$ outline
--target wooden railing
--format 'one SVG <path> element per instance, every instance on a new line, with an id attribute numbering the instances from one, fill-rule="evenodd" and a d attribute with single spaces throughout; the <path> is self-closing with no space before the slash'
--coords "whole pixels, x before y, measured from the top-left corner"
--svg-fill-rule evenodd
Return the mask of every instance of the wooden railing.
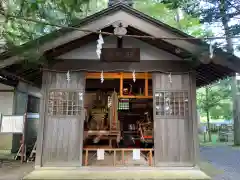
<path id="1" fill-rule="evenodd" d="M 131 154 L 132 154 L 134 149 L 130 148 L 104 148 L 105 153 L 106 155 L 108 152 L 108 156 L 111 156 L 113 161 L 112 163 L 105 165 L 100 164 L 102 165 L 100 166 L 128 166 L 128 161 L 126 158 L 126 153 Z M 84 160 L 83 165 L 86 166 L 96 166 L 96 165 L 89 163 L 92 161 L 90 160 L 103 161 L 105 160 L 96 160 L 97 158 L 97 150 L 100 148 L 85 148 L 83 149 L 84 155 Z M 150 148 L 141 148 L 140 151 L 142 158 L 144 158 L 148 166 L 153 166 L 153 153 L 154 149 Z M 116 159 L 120 157 L 116 155 L 119 154 L 121 158 L 119 162 L 118 160 Z M 137 162 L 139 160 L 133 160 Z M 91 156 L 90 154 L 91 151 Z M 92 157 L 89 157 L 90 156 Z"/>

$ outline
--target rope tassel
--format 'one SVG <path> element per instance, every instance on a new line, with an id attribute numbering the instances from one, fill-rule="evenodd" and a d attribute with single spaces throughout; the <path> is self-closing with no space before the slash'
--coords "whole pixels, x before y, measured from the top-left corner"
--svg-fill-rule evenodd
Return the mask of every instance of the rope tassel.
<path id="1" fill-rule="evenodd" d="M 101 83 L 105 82 L 104 81 L 104 75 L 102 70 L 100 77 Z"/>
<path id="2" fill-rule="evenodd" d="M 135 69 L 132 73 L 133 82 L 137 82 L 136 81 Z"/>
<path id="3" fill-rule="evenodd" d="M 97 41 L 97 47 L 96 52 L 99 59 L 101 58 L 101 51 L 102 53 L 101 49 L 102 51 L 102 46 L 104 43 L 104 41 L 100 30 L 99 39 Z"/>
<path id="4" fill-rule="evenodd" d="M 70 72 L 68 70 L 67 75 L 66 73 L 68 83 L 69 83 L 71 79 L 70 76 Z"/>

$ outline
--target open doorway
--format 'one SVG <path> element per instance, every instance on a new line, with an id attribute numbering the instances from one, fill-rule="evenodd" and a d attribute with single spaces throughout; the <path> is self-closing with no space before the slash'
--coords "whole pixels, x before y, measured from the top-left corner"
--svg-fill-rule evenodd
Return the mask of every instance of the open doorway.
<path id="1" fill-rule="evenodd" d="M 86 85 L 84 102 L 86 115 L 84 125 L 84 139 L 83 146 L 84 150 L 83 159 L 84 160 L 83 164 L 91 166 L 116 166 L 121 164 L 121 166 L 134 165 L 149 165 L 149 151 L 154 148 L 153 133 L 153 103 L 152 98 L 144 96 L 145 90 L 145 79 L 139 79 L 135 82 L 131 79 L 123 80 L 116 78 L 114 79 L 105 79 L 103 83 L 98 79 L 86 79 Z M 137 149 L 141 154 L 141 159 L 130 162 L 133 158 L 133 151 Z M 100 149 L 104 150 L 104 158 L 99 161 L 97 156 L 99 148 Z M 148 84 L 151 84 L 151 80 L 148 80 Z M 95 156 L 95 160 L 90 158 Z"/>

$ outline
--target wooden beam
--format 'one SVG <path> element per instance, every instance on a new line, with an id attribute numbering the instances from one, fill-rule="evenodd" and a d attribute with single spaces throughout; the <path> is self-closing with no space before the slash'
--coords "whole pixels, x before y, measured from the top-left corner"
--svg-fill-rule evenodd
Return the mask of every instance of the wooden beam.
<path id="1" fill-rule="evenodd" d="M 106 72 L 105 74 L 104 72 L 104 79 L 121 79 L 121 75 L 123 79 L 132 79 L 132 73 L 117 73 L 119 72 L 114 73 L 110 73 Z M 86 75 L 86 79 L 100 79 L 101 73 L 102 72 L 97 72 L 93 73 L 89 72 Z M 144 73 L 135 73 L 136 77 L 136 79 L 144 79 L 146 78 L 146 74 Z M 151 73 L 147 73 L 147 78 L 149 79 L 153 78 L 152 77 Z"/>
<path id="2" fill-rule="evenodd" d="M 74 70 L 78 71 L 82 70 L 88 72 L 100 72 L 103 70 L 105 73 L 110 72 L 122 72 L 131 73 L 133 69 L 137 72 L 173 72 L 171 73 L 177 72 L 177 74 L 188 71 L 192 70 L 195 66 L 194 62 L 192 61 L 169 60 L 145 60 L 138 62 L 134 63 L 130 62 L 123 62 L 105 63 L 98 60 L 93 60 L 71 59 L 66 59 L 62 60 L 56 59 L 52 59 L 57 63 L 49 67 L 50 68 L 54 70 L 62 71 L 66 71 L 67 72 L 70 68 L 73 72 Z"/>
<path id="3" fill-rule="evenodd" d="M 122 98 L 125 99 L 123 98 L 130 99 L 152 99 L 152 96 L 143 96 L 139 95 L 141 96 L 126 95 L 124 95 L 120 96 L 122 95 L 118 96 L 118 98 Z"/>
<path id="4" fill-rule="evenodd" d="M 7 89 L 9 90 L 0 90 L 0 92 L 14 92 L 16 90 L 12 89 Z"/>
<path id="5" fill-rule="evenodd" d="M 120 73 L 104 73 L 103 76 L 104 74 L 104 79 L 120 79 Z M 86 79 L 100 79 L 101 73 L 102 72 L 97 72 L 95 73 L 87 73 L 86 75 Z"/>
<path id="6" fill-rule="evenodd" d="M 136 79 L 145 79 L 145 73 L 135 73 Z M 132 78 L 132 73 L 123 73 L 123 79 L 132 79 L 133 77 Z M 151 78 L 152 77 L 150 72 L 148 75 L 148 78 Z"/>

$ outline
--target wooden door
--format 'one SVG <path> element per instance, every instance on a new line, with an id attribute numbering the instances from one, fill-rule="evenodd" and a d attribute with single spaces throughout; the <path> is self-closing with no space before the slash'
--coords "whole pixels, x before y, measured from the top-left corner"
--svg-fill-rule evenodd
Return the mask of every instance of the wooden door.
<path id="1" fill-rule="evenodd" d="M 83 135 L 84 113 L 84 105 L 83 100 L 85 88 L 85 77 L 83 73 L 74 73 L 70 74 L 70 82 L 67 81 L 65 73 L 52 73 L 46 72 L 43 77 L 45 82 L 46 100 L 45 105 L 43 133 L 44 134 L 43 138 L 42 161 L 42 166 L 81 166 L 82 162 L 82 153 Z"/>
<path id="2" fill-rule="evenodd" d="M 168 75 L 159 73 L 153 74 L 153 90 L 154 132 L 155 163 L 156 166 L 193 166 L 193 127 L 190 107 L 191 105 L 191 101 L 189 93 L 190 87 L 190 78 L 189 74 L 177 75 Z"/>

